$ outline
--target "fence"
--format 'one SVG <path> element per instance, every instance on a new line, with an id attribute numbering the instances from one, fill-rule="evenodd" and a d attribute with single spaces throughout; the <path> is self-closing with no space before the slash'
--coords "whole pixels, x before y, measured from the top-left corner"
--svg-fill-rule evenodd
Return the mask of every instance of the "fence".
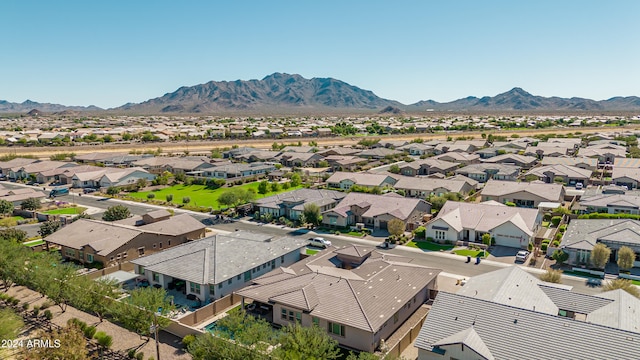
<path id="1" fill-rule="evenodd" d="M 603 271 L 593 270 L 586 269 L 577 267 L 573 267 L 572 270 L 572 271 L 577 272 L 581 272 L 603 277 L 605 274 Z"/>
<path id="2" fill-rule="evenodd" d="M 633 280 L 637 280 L 640 281 L 640 276 L 636 275 L 627 274 L 623 273 L 619 273 L 618 276 L 621 278 Z"/>
<path id="3" fill-rule="evenodd" d="M 241 302 L 241 297 L 233 294 L 230 294 L 203 307 L 199 309 L 180 318 L 179 321 L 181 323 L 188 326 L 194 326 L 207 320 L 222 312 L 226 309 L 237 304 Z"/>
<path id="4" fill-rule="evenodd" d="M 125 262 L 123 263 L 119 263 L 118 266 L 112 266 L 98 270 L 91 271 L 83 275 L 91 279 L 96 279 L 102 276 L 110 274 L 120 270 L 127 271 L 134 271 L 134 264 L 129 262 Z"/>
<path id="5" fill-rule="evenodd" d="M 404 350 L 411 345 L 418 335 L 429 311 L 430 306 L 424 305 L 406 321 L 404 325 L 399 328 L 389 339 L 387 345 L 391 346 L 387 352 L 388 355 L 393 358 L 395 357 L 399 358 Z"/>

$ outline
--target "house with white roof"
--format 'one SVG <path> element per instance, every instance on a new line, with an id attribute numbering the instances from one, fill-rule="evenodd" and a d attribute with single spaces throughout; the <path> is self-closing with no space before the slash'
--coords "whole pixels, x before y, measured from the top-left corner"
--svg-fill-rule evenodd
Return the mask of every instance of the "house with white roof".
<path id="1" fill-rule="evenodd" d="M 438 242 L 453 242 L 460 241 L 481 242 L 482 234 L 490 234 L 496 245 L 526 249 L 530 242 L 534 241 L 535 234 L 542 222 L 542 214 L 536 209 L 527 209 L 507 206 L 493 201 L 482 203 L 467 203 L 447 201 L 435 218 L 426 225 L 426 237 L 431 238 Z"/>

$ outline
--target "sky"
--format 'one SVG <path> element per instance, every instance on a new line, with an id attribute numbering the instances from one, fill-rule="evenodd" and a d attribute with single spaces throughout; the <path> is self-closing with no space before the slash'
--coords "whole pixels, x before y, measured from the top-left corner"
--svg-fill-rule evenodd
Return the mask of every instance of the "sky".
<path id="1" fill-rule="evenodd" d="M 189 1 L 139 0 L 65 1 L 1 0 L 0 6 L 0 99 L 18 103 L 27 100 L 73 105 L 93 105 L 108 108 L 161 96 L 179 88 L 209 82 L 260 79 L 275 72 L 299 74 L 307 78 L 332 77 L 373 92 L 378 96 L 408 104 L 430 99 L 443 102 L 470 96 L 493 96 L 518 86 L 535 95 L 588 98 L 602 100 L 617 96 L 640 96 L 640 1 L 563 0 L 507 1 L 458 0 L 379 1 L 375 0 L 258 1 L 232 0 Z"/>

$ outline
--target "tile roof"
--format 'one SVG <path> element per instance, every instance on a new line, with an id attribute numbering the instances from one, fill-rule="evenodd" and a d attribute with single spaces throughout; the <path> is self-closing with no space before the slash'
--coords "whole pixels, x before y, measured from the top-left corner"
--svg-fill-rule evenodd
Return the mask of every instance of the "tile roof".
<path id="1" fill-rule="evenodd" d="M 382 186 L 390 180 L 388 175 L 367 173 L 359 173 L 343 172 L 337 171 L 332 176 L 327 179 L 326 183 L 339 183 L 345 180 L 350 180 L 356 184 L 363 186 Z M 391 183 L 395 183 L 395 180 L 392 179 Z"/>
<path id="2" fill-rule="evenodd" d="M 561 242 L 560 246 L 569 248 L 591 250 L 598 240 L 619 241 L 627 243 L 632 243 L 640 245 L 640 221 L 629 219 L 575 219 L 569 223 Z"/>
<path id="3" fill-rule="evenodd" d="M 491 196 L 500 197 L 505 196 L 519 192 L 525 192 L 531 194 L 549 201 L 557 201 L 562 200 L 564 188 L 562 184 L 530 183 L 525 182 L 503 181 L 490 179 L 485 185 L 482 191 L 482 196 Z"/>
<path id="4" fill-rule="evenodd" d="M 447 201 L 433 221 L 440 219 L 446 222 L 457 231 L 461 231 L 464 229 L 475 229 L 478 231 L 487 232 L 509 221 L 526 233 L 532 235 L 537 223 L 536 223 L 539 213 L 537 209 L 520 208 L 507 206 L 496 202 L 474 203 L 466 203 L 451 201 Z"/>
<path id="5" fill-rule="evenodd" d="M 519 173 L 521 168 L 519 166 L 502 164 L 496 163 L 497 164 L 484 163 L 479 164 L 474 164 L 468 165 L 457 170 L 456 169 L 456 173 L 467 174 L 482 174 L 490 172 L 495 172 L 496 175 L 513 176 Z"/>
<path id="6" fill-rule="evenodd" d="M 584 169 L 577 167 L 561 164 L 552 164 L 554 165 L 549 165 L 537 167 L 527 172 L 525 175 L 533 174 L 539 177 L 544 177 L 546 172 L 554 173 L 554 176 L 565 176 L 571 178 L 587 178 L 587 179 L 591 177 L 592 171 L 588 169 Z"/>
<path id="7" fill-rule="evenodd" d="M 457 180 L 453 178 L 447 178 L 443 179 L 424 177 L 415 177 L 403 176 L 398 178 L 398 182 L 393 186 L 397 189 L 416 190 L 433 192 L 436 189 L 443 188 L 450 192 L 464 192 L 465 185 L 467 185 L 467 182 L 463 180 Z"/>
<path id="8" fill-rule="evenodd" d="M 334 212 L 342 216 L 347 216 L 351 210 L 351 206 L 357 206 L 363 208 L 369 208 L 361 215 L 364 217 L 372 217 L 384 214 L 390 214 L 401 220 L 406 220 L 416 209 L 424 211 L 428 211 L 428 203 L 421 199 L 411 198 L 406 198 L 390 193 L 383 195 L 379 195 L 351 192 L 337 204 L 335 208 L 326 212 Z"/>

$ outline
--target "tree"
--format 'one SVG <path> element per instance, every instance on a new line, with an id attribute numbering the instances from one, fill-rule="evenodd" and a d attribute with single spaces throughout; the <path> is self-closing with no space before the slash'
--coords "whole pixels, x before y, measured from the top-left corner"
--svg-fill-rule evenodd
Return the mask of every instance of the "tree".
<path id="1" fill-rule="evenodd" d="M 14 206 L 12 202 L 5 200 L 0 200 L 0 215 L 5 216 L 12 213 L 15 207 Z"/>
<path id="2" fill-rule="evenodd" d="M 105 279 L 101 278 L 95 280 L 85 277 L 78 277 L 74 284 L 78 288 L 84 291 L 77 291 L 73 294 L 72 303 L 75 306 L 87 311 L 91 311 L 97 315 L 101 323 L 107 314 L 112 314 L 115 308 L 114 299 L 114 295 L 118 294 L 119 285 L 115 279 L 109 278 Z"/>
<path id="3" fill-rule="evenodd" d="M 301 183 L 301 178 L 299 174 L 298 173 L 294 173 L 291 177 L 290 181 L 291 183 L 291 187 L 296 187 L 300 185 Z"/>
<path id="4" fill-rule="evenodd" d="M 222 205 L 230 206 L 231 207 L 250 202 L 255 198 L 255 190 L 253 191 L 241 188 L 236 188 L 225 191 L 218 198 L 218 203 Z"/>
<path id="5" fill-rule="evenodd" d="M 270 186 L 272 192 L 277 192 L 281 190 L 281 186 L 280 183 L 276 182 L 272 182 Z"/>
<path id="6" fill-rule="evenodd" d="M 169 325 L 172 322 L 165 316 L 174 310 L 175 306 L 172 303 L 172 298 L 167 296 L 166 291 L 162 288 L 146 287 L 148 288 L 139 288 L 132 291 L 128 302 L 119 303 L 114 312 L 117 319 L 121 321 L 127 328 L 141 335 L 154 335 L 156 346 L 156 359 L 160 360 L 159 342 L 158 335 L 161 330 Z"/>
<path id="7" fill-rule="evenodd" d="M 395 174 L 399 174 L 400 173 L 400 169 L 398 165 L 396 164 L 394 164 L 390 166 L 389 171 L 390 172 Z"/>
<path id="8" fill-rule="evenodd" d="M 357 355 L 351 351 L 345 360 L 380 360 L 380 357 L 377 356 L 371 353 L 365 352 L 364 351 L 357 354 L 359 355 Z M 383 360 L 384 360 L 388 359 L 387 358 L 386 356 Z"/>
<path id="9" fill-rule="evenodd" d="M 622 246 L 618 251 L 618 258 L 617 263 L 620 270 L 626 271 L 632 268 L 636 259 L 636 255 L 634 251 L 630 248 L 626 246 Z"/>
<path id="10" fill-rule="evenodd" d="M 304 205 L 303 210 L 304 219 L 307 221 L 305 222 L 317 226 L 322 222 L 322 216 L 318 205 L 313 203 L 308 203 Z"/>
<path id="11" fill-rule="evenodd" d="M 215 337 L 210 333 L 206 333 L 196 337 L 187 347 L 187 350 L 194 360 L 259 360 L 266 359 L 268 358 L 241 345 L 219 337 Z"/>
<path id="12" fill-rule="evenodd" d="M 10 241 L 16 243 L 21 243 L 27 240 L 27 235 L 28 235 L 26 231 L 20 229 L 12 228 L 8 228 L 6 229 L 0 230 L 0 241 Z"/>
<path id="13" fill-rule="evenodd" d="M 105 221 L 116 221 L 128 218 L 130 215 L 130 209 L 123 205 L 116 205 L 108 208 L 105 212 L 101 218 Z"/>
<path id="14" fill-rule="evenodd" d="M 107 349 L 111 346 L 113 341 L 112 337 L 108 335 L 104 332 L 100 331 L 95 334 L 94 337 L 97 341 L 100 349 L 101 357 L 105 349 Z"/>
<path id="15" fill-rule="evenodd" d="M 29 198 L 21 202 L 21 208 L 24 210 L 29 210 L 34 211 L 41 208 L 42 205 L 40 199 L 36 198 Z"/>
<path id="16" fill-rule="evenodd" d="M 44 238 L 52 234 L 62 227 L 62 223 L 60 221 L 56 220 L 51 220 L 44 222 L 40 225 L 40 229 L 38 231 L 39 234 Z"/>
<path id="17" fill-rule="evenodd" d="M 569 254 L 564 251 L 560 249 L 557 250 L 556 249 L 552 255 L 552 259 L 554 259 L 557 263 L 561 265 L 568 260 L 569 256 Z"/>
<path id="18" fill-rule="evenodd" d="M 590 258 L 592 263 L 595 267 L 600 269 L 604 269 L 609 260 L 611 251 L 605 244 L 601 243 L 597 243 L 592 249 Z"/>
<path id="19" fill-rule="evenodd" d="M 640 291 L 637 286 L 633 284 L 631 280 L 620 278 L 608 281 L 602 288 L 603 292 L 620 289 L 625 291 L 639 299 L 640 297 Z"/>
<path id="20" fill-rule="evenodd" d="M 443 207 L 447 200 L 445 197 L 433 195 L 429 197 L 428 202 L 431 203 L 433 209 L 437 210 L 438 211 Z"/>
<path id="21" fill-rule="evenodd" d="M 267 194 L 269 191 L 269 185 L 268 181 L 264 180 L 260 182 L 258 186 L 258 193 L 261 194 Z"/>
<path id="22" fill-rule="evenodd" d="M 399 236 L 403 234 L 405 230 L 406 224 L 402 220 L 396 219 L 391 219 L 387 224 L 387 228 L 390 234 L 394 236 Z"/>
<path id="23" fill-rule="evenodd" d="M 482 243 L 485 245 L 490 246 L 491 244 L 491 235 L 488 233 L 484 233 L 481 237 Z"/>
<path id="24" fill-rule="evenodd" d="M 0 310 L 0 339 L 16 339 L 21 330 L 24 326 L 24 324 L 21 317 L 15 313 L 11 308 L 5 308 Z M 2 355 L 2 349 L 0 349 L 0 355 Z"/>
<path id="25" fill-rule="evenodd" d="M 562 270 L 546 269 L 548 270 L 544 273 L 540 275 L 540 280 L 547 282 L 554 283 L 559 283 L 561 282 Z"/>
<path id="26" fill-rule="evenodd" d="M 27 350 L 27 359 L 42 360 L 58 359 L 73 360 L 84 360 L 89 359 L 85 338 L 82 330 L 76 325 L 69 325 L 71 326 L 50 332 L 43 331 L 39 334 L 38 338 L 59 346 L 43 347 L 32 347 Z"/>
<path id="27" fill-rule="evenodd" d="M 53 262 L 49 262 L 53 259 L 45 257 L 40 263 L 36 272 L 37 276 L 47 280 L 42 286 L 42 293 L 55 303 L 60 308 L 63 313 L 66 311 L 69 301 L 73 298 L 75 293 L 82 290 L 77 285 L 76 279 L 77 279 L 77 266 L 67 263 L 60 264 Z"/>
<path id="28" fill-rule="evenodd" d="M 166 201 L 170 203 L 172 202 L 173 198 L 173 194 L 167 194 L 165 197 Z"/>
<path id="29" fill-rule="evenodd" d="M 283 360 L 306 359 L 335 359 L 339 358 L 338 342 L 327 335 L 325 330 L 317 326 L 303 327 L 297 323 L 295 323 L 286 327 L 278 340 L 281 346 L 274 351 L 276 357 Z"/>

